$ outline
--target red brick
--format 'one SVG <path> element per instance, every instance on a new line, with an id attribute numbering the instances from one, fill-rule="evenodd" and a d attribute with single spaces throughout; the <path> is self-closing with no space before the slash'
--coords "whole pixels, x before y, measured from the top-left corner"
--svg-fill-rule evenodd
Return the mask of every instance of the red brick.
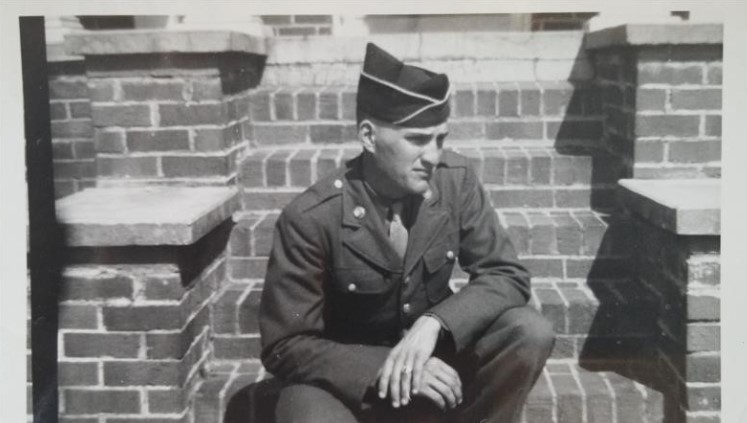
<path id="1" fill-rule="evenodd" d="M 707 84 L 721 85 L 723 78 L 722 73 L 723 69 L 720 64 L 709 64 L 707 68 Z"/>
<path id="2" fill-rule="evenodd" d="M 560 115 L 566 115 L 566 110 L 574 94 L 573 89 L 569 86 L 567 87 L 556 87 L 548 88 L 544 91 L 543 114 L 555 116 Z"/>
<path id="3" fill-rule="evenodd" d="M 275 120 L 294 120 L 294 104 L 293 93 L 286 89 L 275 92 L 273 96 L 275 111 Z"/>
<path id="4" fill-rule="evenodd" d="M 506 157 L 501 149 L 493 148 L 487 148 L 483 150 L 484 164 L 482 182 L 486 184 L 503 184 L 505 179 L 505 169 Z"/>
<path id="5" fill-rule="evenodd" d="M 333 173 L 337 168 L 337 160 L 340 155 L 340 151 L 337 149 L 322 149 L 319 154 L 317 158 L 317 180 L 321 179 L 328 175 Z"/>
<path id="6" fill-rule="evenodd" d="M 182 413 L 187 406 L 187 396 L 184 389 L 178 388 L 180 389 L 157 389 L 147 390 L 146 392 L 148 399 L 148 411 L 152 413 L 167 413 L 178 414 Z"/>
<path id="7" fill-rule="evenodd" d="M 260 279 L 264 278 L 267 262 L 267 258 L 236 258 L 231 260 L 229 268 L 231 278 L 236 279 Z"/>
<path id="8" fill-rule="evenodd" d="M 178 361 L 109 361 L 104 363 L 104 383 L 108 386 L 135 386 L 152 385 L 163 386 L 174 385 L 179 386 L 184 381 L 186 374 L 182 375 L 180 371 L 180 366 Z"/>
<path id="9" fill-rule="evenodd" d="M 561 208 L 587 208 L 591 207 L 591 190 L 587 188 L 580 189 L 559 189 L 554 192 L 554 202 L 556 207 Z"/>
<path id="10" fill-rule="evenodd" d="M 354 140 L 349 138 L 350 130 L 345 131 L 348 125 L 330 124 L 316 124 L 310 126 L 310 136 L 311 142 L 316 144 L 335 143 L 339 143 Z"/>
<path id="11" fill-rule="evenodd" d="M 211 128 L 202 128 L 195 130 L 194 144 L 197 151 L 215 151 L 222 150 L 231 145 L 224 136 L 225 129 Z M 240 126 L 236 127 L 240 129 Z"/>
<path id="12" fill-rule="evenodd" d="M 100 300 L 120 298 L 132 298 L 133 292 L 133 283 L 132 279 L 126 276 L 103 272 L 90 277 L 71 274 L 65 274 L 63 283 L 60 294 L 61 301 L 70 300 Z"/>
<path id="13" fill-rule="evenodd" d="M 518 254 L 527 254 L 529 251 L 529 226 L 528 222 L 522 213 L 518 212 L 504 212 L 502 215 L 506 229 Z"/>
<path id="14" fill-rule="evenodd" d="M 236 97 L 225 100 L 222 104 L 225 112 L 224 120 L 220 121 L 233 122 L 247 120 L 249 113 L 249 107 L 248 98 L 244 96 L 240 97 Z"/>
<path id="15" fill-rule="evenodd" d="M 95 164 L 93 160 L 58 160 L 53 162 L 54 172 L 55 178 L 60 179 L 72 179 L 91 178 L 95 177 Z"/>
<path id="16" fill-rule="evenodd" d="M 593 212 L 581 210 L 582 211 L 574 211 L 574 217 L 580 222 L 582 229 L 584 244 L 583 242 L 582 254 L 587 255 L 597 255 L 601 245 L 604 241 L 607 225 L 597 216 Z"/>
<path id="17" fill-rule="evenodd" d="M 690 411 L 713 411 L 721 409 L 721 389 L 720 385 L 716 385 L 712 386 L 687 386 L 687 402 Z"/>
<path id="18" fill-rule="evenodd" d="M 98 175 L 106 176 L 125 177 L 155 177 L 158 175 L 157 164 L 157 158 L 153 157 L 98 157 L 96 161 Z"/>
<path id="19" fill-rule="evenodd" d="M 91 140 L 75 140 L 72 144 L 74 154 L 76 158 L 81 159 L 94 159 L 96 155 L 96 151 L 94 147 L 94 142 Z"/>
<path id="20" fill-rule="evenodd" d="M 579 140 L 598 141 L 602 136 L 602 125 L 600 121 L 580 121 L 567 120 L 560 122 L 546 122 L 546 135 L 549 140 L 570 140 L 575 141 Z"/>
<path id="21" fill-rule="evenodd" d="M 217 359 L 258 359 L 260 356 L 260 337 L 232 337 L 216 336 L 214 339 L 214 354 Z"/>
<path id="22" fill-rule="evenodd" d="M 705 135 L 710 136 L 718 136 L 720 137 L 722 133 L 721 129 L 722 123 L 722 119 L 721 115 L 705 115 Z"/>
<path id="23" fill-rule="evenodd" d="M 62 391 L 64 399 L 65 412 L 68 414 L 93 414 L 102 413 L 125 414 L 136 414 L 141 412 L 141 401 L 139 392 L 136 390 L 118 390 L 96 389 L 67 389 Z"/>
<path id="24" fill-rule="evenodd" d="M 549 185 L 551 181 L 552 165 L 552 160 L 550 155 L 547 151 L 538 149 L 529 151 L 530 161 L 530 182 L 534 185 Z"/>
<path id="25" fill-rule="evenodd" d="M 721 88 L 715 89 L 698 89 L 676 90 L 672 90 L 671 95 L 671 104 L 673 109 L 678 110 L 721 110 L 722 102 Z"/>
<path id="26" fill-rule="evenodd" d="M 189 135 L 187 130 L 160 130 L 156 131 L 128 131 L 126 134 L 127 145 L 130 151 L 137 152 L 168 151 L 189 150 Z"/>
<path id="27" fill-rule="evenodd" d="M 567 308 L 562 298 L 556 289 L 546 289 L 538 288 L 534 291 L 541 306 L 541 312 L 546 319 L 553 324 L 553 328 L 556 333 L 563 334 L 567 333 L 567 321 L 566 312 Z"/>
<path id="28" fill-rule="evenodd" d="M 123 153 L 126 151 L 125 138 L 124 133 L 117 131 L 118 132 L 104 131 L 97 128 L 94 140 L 96 152 L 105 153 Z"/>
<path id="29" fill-rule="evenodd" d="M 241 178 L 241 184 L 245 187 L 260 187 L 265 186 L 264 177 L 264 160 L 272 151 L 255 151 L 250 155 L 245 157 L 241 164 L 241 170 L 240 174 Z"/>
<path id="30" fill-rule="evenodd" d="M 272 243 L 275 225 L 278 215 L 276 214 L 268 214 L 254 227 L 252 235 L 253 237 L 253 256 L 265 256 L 269 255 L 270 249 Z"/>
<path id="31" fill-rule="evenodd" d="M 258 218 L 248 218 L 244 217 L 235 225 L 231 232 L 229 243 L 231 256 L 238 257 L 247 257 L 251 255 L 251 229 L 257 222 Z"/>
<path id="32" fill-rule="evenodd" d="M 196 101 L 211 100 L 220 100 L 223 96 L 221 81 L 216 78 L 210 78 L 212 79 L 196 80 L 192 82 L 192 100 Z"/>
<path id="33" fill-rule="evenodd" d="M 277 36 L 309 36 L 316 35 L 316 27 L 304 27 L 294 26 L 292 27 L 280 27 L 276 28 Z"/>
<path id="34" fill-rule="evenodd" d="M 491 196 L 492 202 L 496 207 L 503 208 L 530 207 L 553 207 L 553 194 L 552 190 L 544 189 L 503 189 L 490 192 Z"/>
<path id="35" fill-rule="evenodd" d="M 453 121 L 449 123 L 449 134 L 448 139 L 455 140 L 480 140 L 485 138 L 485 122 L 461 121 Z"/>
<path id="36" fill-rule="evenodd" d="M 638 89 L 636 92 L 636 109 L 643 111 L 664 111 L 667 97 L 667 91 L 663 89 Z"/>
<path id="37" fill-rule="evenodd" d="M 109 80 L 91 79 L 88 83 L 88 89 L 91 101 L 98 102 L 109 102 L 115 100 L 114 80 Z"/>
<path id="38" fill-rule="evenodd" d="M 50 119 L 54 121 L 55 120 L 63 120 L 68 119 L 68 111 L 66 102 L 50 102 Z"/>
<path id="39" fill-rule="evenodd" d="M 159 275 L 155 274 L 149 275 L 144 279 L 143 283 L 144 287 L 143 292 L 145 296 L 148 300 L 172 300 L 177 301 L 181 300 L 187 288 L 183 286 L 181 278 L 178 274 L 175 273 L 171 274 L 163 274 Z"/>
<path id="40" fill-rule="evenodd" d="M 294 15 L 294 22 L 297 24 L 332 24 L 332 15 Z"/>
<path id="41" fill-rule="evenodd" d="M 94 358 L 98 357 L 121 358 L 137 358 L 140 347 L 140 335 L 100 333 L 65 333 L 63 336 L 64 352 L 66 357 L 89 357 Z"/>
<path id="42" fill-rule="evenodd" d="M 99 381 L 98 370 L 98 362 L 70 362 L 58 361 L 57 369 L 58 375 L 57 382 L 60 387 L 75 386 L 85 386 L 98 385 Z"/>
<path id="43" fill-rule="evenodd" d="M 317 150 L 299 150 L 290 160 L 289 168 L 290 178 L 290 186 L 299 187 L 306 187 L 310 185 L 312 180 L 311 177 L 311 162 Z"/>
<path id="44" fill-rule="evenodd" d="M 687 382 L 717 383 L 721 381 L 721 359 L 719 354 L 713 355 L 688 354 L 685 358 L 686 364 L 686 372 L 685 377 Z"/>
<path id="45" fill-rule="evenodd" d="M 686 330 L 687 332 L 687 351 L 691 352 L 720 351 L 720 324 L 716 323 L 689 323 Z"/>
<path id="46" fill-rule="evenodd" d="M 96 329 L 98 326 L 97 307 L 92 305 L 66 304 L 59 304 L 58 314 L 59 318 L 58 323 L 60 329 Z"/>
<path id="47" fill-rule="evenodd" d="M 53 140 L 52 144 L 53 156 L 54 160 L 67 159 L 74 159 L 73 143 L 68 141 L 62 142 L 59 140 Z"/>
<path id="48" fill-rule="evenodd" d="M 475 93 L 471 86 L 466 85 L 458 88 L 454 95 L 454 101 L 455 107 L 453 111 L 455 117 L 470 117 L 475 115 Z"/>
<path id="49" fill-rule="evenodd" d="M 497 94 L 495 88 L 492 86 L 478 86 L 476 90 L 477 100 L 477 107 L 476 114 L 480 116 L 497 116 Z"/>
<path id="50" fill-rule="evenodd" d="M 183 326 L 182 311 L 180 306 L 162 305 L 164 306 L 153 306 L 103 307 L 103 321 L 106 328 L 111 331 L 141 331 L 160 330 L 179 329 Z"/>
<path id="51" fill-rule="evenodd" d="M 290 24 L 292 23 L 291 19 L 292 15 L 263 15 L 261 18 L 265 25 L 277 25 Z"/>
<path id="52" fill-rule="evenodd" d="M 50 99 L 88 99 L 88 88 L 84 80 L 62 80 L 58 79 L 49 81 L 49 95 Z"/>
<path id="53" fill-rule="evenodd" d="M 266 160 L 266 177 L 268 186 L 285 186 L 287 182 L 286 170 L 288 166 L 288 157 L 294 152 L 290 150 L 278 150 L 271 154 Z"/>
<path id="54" fill-rule="evenodd" d="M 93 136 L 93 125 L 90 119 L 84 119 L 80 120 L 54 121 L 50 122 L 51 134 L 52 138 L 89 138 Z"/>
<path id="55" fill-rule="evenodd" d="M 339 120 L 339 90 L 335 87 L 328 87 L 319 93 L 319 118 L 322 119 Z"/>
<path id="56" fill-rule="evenodd" d="M 239 306 L 239 332 L 243 334 L 259 334 L 258 316 L 261 297 L 261 291 L 252 291 Z"/>
<path id="57" fill-rule="evenodd" d="M 572 255 L 579 254 L 581 250 L 583 233 L 577 221 L 571 216 L 570 212 L 561 211 L 557 212 L 550 212 L 556 226 L 557 246 L 559 254 L 568 254 Z"/>
<path id="58" fill-rule="evenodd" d="M 121 84 L 123 96 L 123 100 L 128 101 L 166 100 L 183 100 L 183 94 L 184 83 L 172 81 L 162 82 L 155 82 L 151 81 L 141 82 L 129 82 L 123 81 Z"/>
<path id="59" fill-rule="evenodd" d="M 159 104 L 158 108 L 160 115 L 160 126 L 183 126 L 206 125 L 210 124 L 215 125 L 221 125 L 227 123 L 227 104 L 219 103 L 217 104 L 193 104 L 189 105 L 183 104 Z"/>
<path id="60" fill-rule="evenodd" d="M 272 88 L 273 89 L 258 89 L 250 93 L 249 100 L 250 116 L 252 121 L 256 122 L 261 121 L 271 121 L 271 93 L 276 89 Z"/>
<path id="61" fill-rule="evenodd" d="M 474 148 L 465 147 L 459 149 L 458 153 L 466 157 L 469 161 L 470 165 L 473 169 L 477 175 L 482 174 L 483 166 L 482 159 L 482 155 L 480 149 Z"/>
<path id="62" fill-rule="evenodd" d="M 260 211 L 271 210 L 281 210 L 293 200 L 301 191 L 292 191 L 288 192 L 284 191 L 279 192 L 265 191 L 251 192 L 253 191 L 245 191 L 242 197 L 242 201 L 245 210 L 256 210 Z"/>
<path id="63" fill-rule="evenodd" d="M 590 277 L 596 279 L 617 279 L 627 276 L 630 268 L 627 260 L 616 258 L 607 258 L 599 257 L 595 259 L 579 258 L 568 258 L 566 265 L 568 278 L 581 278 L 585 279 Z"/>
<path id="64" fill-rule="evenodd" d="M 617 414 L 619 423 L 627 422 L 634 423 L 641 423 L 641 416 L 645 415 L 645 407 L 642 399 L 642 395 L 635 386 L 633 382 L 625 377 L 608 371 L 606 375 L 615 393 Z"/>
<path id="65" fill-rule="evenodd" d="M 98 127 L 115 126 L 129 127 L 142 126 L 152 126 L 150 107 L 147 105 L 104 105 L 94 103 L 92 107 L 92 117 L 94 125 Z"/>
<path id="66" fill-rule="evenodd" d="M 528 212 L 527 215 L 529 219 L 530 227 L 530 252 L 533 254 L 552 254 L 557 252 L 555 229 L 553 221 L 550 217 L 543 213 L 533 212 Z"/>
<path id="67" fill-rule="evenodd" d="M 163 173 L 165 177 L 207 177 L 226 176 L 233 173 L 235 167 L 232 162 L 234 155 L 211 157 L 188 156 L 163 156 L 162 163 Z"/>
<path id="68" fill-rule="evenodd" d="M 538 116 L 540 112 L 541 92 L 537 89 L 522 89 L 521 94 L 521 107 L 520 114 L 523 116 Z"/>
<path id="69" fill-rule="evenodd" d="M 553 421 L 553 414 L 554 404 L 553 393 L 550 389 L 547 379 L 548 376 L 541 374 L 529 394 L 524 409 L 524 413 L 527 423 L 532 423 L 549 422 Z"/>
<path id="70" fill-rule="evenodd" d="M 638 141 L 635 145 L 635 154 L 634 159 L 636 163 L 658 163 L 664 161 L 664 147 L 666 143 L 662 141 Z"/>
<path id="71" fill-rule="evenodd" d="M 238 301 L 244 294 L 245 289 L 250 285 L 247 284 L 235 284 L 231 289 L 225 290 L 214 303 L 212 311 L 212 329 L 215 334 L 238 334 L 238 320 L 237 305 Z M 234 287 L 239 288 L 241 289 L 234 289 Z"/>
<path id="72" fill-rule="evenodd" d="M 486 129 L 486 135 L 488 139 L 495 140 L 508 138 L 509 139 L 542 139 L 542 133 L 543 131 L 541 122 L 531 122 L 521 121 L 517 122 L 505 121 L 500 122 L 492 122 L 487 124 Z"/>
<path id="73" fill-rule="evenodd" d="M 307 142 L 309 131 L 309 125 L 303 125 L 269 124 L 255 124 L 253 127 L 255 141 L 260 145 L 265 145 L 270 146 L 303 143 Z"/>
<path id="74" fill-rule="evenodd" d="M 642 137 L 653 136 L 658 137 L 671 136 L 680 137 L 697 136 L 699 132 L 700 117 L 692 115 L 638 115 L 636 119 L 635 131 L 637 136 Z"/>
<path id="75" fill-rule="evenodd" d="M 602 377 L 598 374 L 592 372 L 580 371 L 579 378 L 586 394 L 587 418 L 587 423 L 605 423 L 613 421 L 614 410 L 612 399 L 612 395 Z"/>
<path id="76" fill-rule="evenodd" d="M 317 116 L 316 115 L 316 92 L 311 89 L 305 89 L 297 94 L 296 100 L 297 104 L 297 114 L 298 120 L 315 120 Z"/>
<path id="77" fill-rule="evenodd" d="M 561 289 L 562 295 L 569 301 L 568 320 L 568 333 L 575 334 L 586 334 L 591 327 L 595 316 L 598 303 L 587 296 L 582 290 L 576 289 L 569 289 L 565 288 Z"/>
<path id="78" fill-rule="evenodd" d="M 551 354 L 551 358 L 558 359 L 574 358 L 578 357 L 576 345 L 577 344 L 575 336 L 564 336 L 556 335 L 556 340 L 555 345 Z"/>
<path id="79" fill-rule="evenodd" d="M 583 399 L 580 388 L 572 375 L 561 375 L 551 375 L 552 382 L 558 397 L 558 402 L 557 411 L 558 421 L 565 422 L 583 422 Z"/>
<path id="80" fill-rule="evenodd" d="M 639 84 L 667 84 L 671 85 L 690 84 L 702 84 L 703 74 L 701 66 L 697 65 L 681 67 L 668 66 L 663 64 L 653 64 L 646 64 L 640 67 L 638 72 L 637 79 Z"/>
<path id="81" fill-rule="evenodd" d="M 563 278 L 563 263 L 561 259 L 551 258 L 541 258 L 525 257 L 520 259 L 534 277 L 547 278 Z"/>
<path id="82" fill-rule="evenodd" d="M 71 116 L 73 118 L 91 118 L 91 105 L 89 100 L 82 101 L 70 102 L 69 105 Z"/>
<path id="83" fill-rule="evenodd" d="M 687 297 L 687 317 L 688 321 L 716 321 L 720 320 L 720 297 L 714 294 L 700 293 L 689 293 Z"/>
<path id="84" fill-rule="evenodd" d="M 721 141 L 693 141 L 691 142 L 673 142 L 669 144 L 669 161 L 677 163 L 701 163 L 721 160 Z"/>
<path id="85" fill-rule="evenodd" d="M 527 185 L 529 181 L 529 162 L 527 154 L 523 151 L 518 149 L 505 149 L 504 152 L 507 158 L 506 165 L 506 176 L 507 174 L 506 183 L 508 184 L 521 185 Z"/>

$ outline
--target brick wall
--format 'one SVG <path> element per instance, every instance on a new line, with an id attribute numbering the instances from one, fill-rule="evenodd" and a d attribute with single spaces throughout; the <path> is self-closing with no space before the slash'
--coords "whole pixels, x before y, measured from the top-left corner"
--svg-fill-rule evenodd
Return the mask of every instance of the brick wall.
<path id="1" fill-rule="evenodd" d="M 56 199 L 65 196 L 95 184 L 95 152 L 93 138 L 94 134 L 91 116 L 91 105 L 87 85 L 87 80 L 81 61 L 49 63 L 49 91 L 55 189 Z"/>
<path id="2" fill-rule="evenodd" d="M 594 58 L 597 70 L 596 84 L 601 92 L 605 118 L 604 144 L 607 149 L 619 158 L 626 168 L 626 176 L 644 179 L 720 177 L 721 169 L 722 45 L 664 45 L 633 48 L 618 47 L 598 51 Z"/>
<path id="3" fill-rule="evenodd" d="M 152 55 L 135 55 L 125 59 L 121 56 L 89 57 L 86 62 L 93 120 L 95 129 L 96 171 L 99 185 L 139 183 L 160 183 L 198 185 L 229 185 L 236 177 L 236 163 L 247 142 L 243 128 L 248 119 L 248 88 L 256 82 L 254 58 L 237 55 L 169 55 L 168 60 Z"/>
<path id="4" fill-rule="evenodd" d="M 332 33 L 333 19 L 333 15 L 266 15 L 261 17 L 264 24 L 272 28 L 273 35 L 282 37 L 285 36 L 300 36 L 329 35 Z"/>
<path id="5" fill-rule="evenodd" d="M 531 14 L 531 29 L 535 31 L 573 30 L 582 29 L 586 29 L 588 21 L 598 13 L 594 12 L 588 12 L 586 13 L 535 13 Z"/>
<path id="6" fill-rule="evenodd" d="M 720 301 L 720 244 L 718 236 L 680 236 L 638 219 L 634 230 L 640 242 L 635 255 L 635 264 L 639 278 L 652 300 L 657 304 L 658 315 L 656 320 L 659 336 L 657 340 L 660 368 L 668 377 L 669 382 L 668 415 L 689 421 L 718 421 L 721 406 Z"/>

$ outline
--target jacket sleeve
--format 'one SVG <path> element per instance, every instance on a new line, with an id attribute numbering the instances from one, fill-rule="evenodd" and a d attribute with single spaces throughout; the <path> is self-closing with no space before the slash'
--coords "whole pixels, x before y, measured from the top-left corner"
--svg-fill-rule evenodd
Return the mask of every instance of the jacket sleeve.
<path id="1" fill-rule="evenodd" d="M 469 282 L 459 292 L 433 307 L 430 311 L 438 316 L 451 334 L 458 352 L 469 345 L 501 314 L 508 309 L 526 305 L 530 295 L 530 277 L 528 272 L 517 260 L 516 252 L 507 234 L 498 221 L 497 216 L 485 192 L 471 167 L 467 166 L 465 177 L 459 194 L 460 202 L 459 216 L 460 230 L 459 262 L 464 271 L 470 275 Z"/>
<path id="2" fill-rule="evenodd" d="M 321 229 L 306 214 L 286 208 L 276 225 L 261 302 L 259 319 L 262 345 L 262 362 L 270 373 L 286 381 L 309 384 L 324 388 L 354 408 L 361 408 L 368 387 L 373 385 L 379 370 L 389 353 L 389 348 L 375 346 L 339 343 L 324 338 L 324 285 L 328 255 Z"/>

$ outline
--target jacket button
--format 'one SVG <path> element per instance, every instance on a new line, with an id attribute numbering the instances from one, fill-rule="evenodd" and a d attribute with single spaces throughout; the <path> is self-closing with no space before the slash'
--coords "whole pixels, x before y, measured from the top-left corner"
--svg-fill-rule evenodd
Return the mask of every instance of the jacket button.
<path id="1" fill-rule="evenodd" d="M 358 206 L 354 208 L 353 213 L 354 217 L 355 217 L 358 219 L 360 219 L 364 217 L 366 213 L 366 209 L 360 206 Z"/>
<path id="2" fill-rule="evenodd" d="M 351 292 L 353 292 L 357 290 L 357 286 L 353 283 L 351 283 L 350 285 L 349 283 L 348 290 Z"/>
<path id="3" fill-rule="evenodd" d="M 448 250 L 446 253 L 446 255 L 447 259 L 452 260 L 455 258 L 455 255 L 453 251 L 452 250 Z"/>
<path id="4" fill-rule="evenodd" d="M 411 309 L 411 305 L 409 303 L 405 303 L 402 308 L 404 313 L 406 314 L 410 313 Z"/>
<path id="5" fill-rule="evenodd" d="M 409 276 L 405 277 L 403 282 L 406 284 L 409 284 L 411 280 L 411 278 L 412 277 Z"/>
<path id="6" fill-rule="evenodd" d="M 336 179 L 333 183 L 334 187 L 339 189 L 342 188 L 343 184 L 341 180 L 340 179 Z"/>

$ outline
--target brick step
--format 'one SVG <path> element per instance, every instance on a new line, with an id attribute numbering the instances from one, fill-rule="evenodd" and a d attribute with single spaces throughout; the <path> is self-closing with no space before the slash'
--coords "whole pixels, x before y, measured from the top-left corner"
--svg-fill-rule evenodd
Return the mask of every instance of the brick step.
<path id="1" fill-rule="evenodd" d="M 631 225 L 629 221 L 619 217 L 614 218 L 607 214 L 587 209 L 571 210 L 513 210 L 497 209 L 499 220 L 509 235 L 518 254 L 529 260 L 544 260 L 549 267 L 554 266 L 555 259 L 578 260 L 580 264 L 587 258 L 596 258 L 600 260 L 623 257 L 630 252 L 630 237 Z M 243 212 L 233 215 L 236 224 L 232 231 L 229 249 L 229 259 L 262 258 L 269 255 L 275 223 L 279 215 L 278 212 L 249 213 Z M 569 265 L 567 277 L 578 277 L 579 273 L 573 269 L 577 265 Z M 539 272 L 538 277 L 548 272 Z"/>
<path id="2" fill-rule="evenodd" d="M 511 187 L 568 187 L 609 186 L 617 180 L 618 172 L 614 167 L 612 158 L 602 152 L 578 148 L 558 148 L 534 144 L 488 145 L 476 143 L 447 147 L 471 159 L 474 168 L 484 184 Z M 343 166 L 351 159 L 360 154 L 362 148 L 357 144 L 347 144 L 343 146 L 307 146 L 287 148 L 264 148 L 254 150 L 243 159 L 240 165 L 240 185 L 245 188 L 305 188 Z"/>
<path id="3" fill-rule="evenodd" d="M 552 323 L 558 338 L 552 356 L 559 359 L 568 359 L 582 357 L 601 359 L 618 358 L 646 348 L 653 333 L 653 302 L 643 292 L 640 286 L 628 280 L 613 281 L 592 281 L 588 283 L 560 282 L 534 282 L 530 305 L 539 311 Z M 259 328 L 257 321 L 262 289 L 262 282 L 232 282 L 216 298 L 212 305 L 214 358 L 221 360 L 231 360 L 243 358 L 260 358 Z M 456 281 L 453 287 L 457 290 L 464 285 L 463 281 Z"/>
<path id="4" fill-rule="evenodd" d="M 550 360 L 529 395 L 523 411 L 522 423 L 569 423 L 586 422 L 593 423 L 621 422 L 651 423 L 664 421 L 664 395 L 656 388 L 655 371 L 644 365 L 627 366 L 618 364 L 596 366 L 565 360 Z M 272 423 L 271 414 L 274 401 L 272 395 L 252 395 L 247 388 L 250 384 L 268 377 L 258 362 L 217 361 L 212 364 L 209 376 L 198 391 L 195 404 L 196 421 L 204 423 L 215 423 L 224 422 L 226 410 L 230 408 L 228 421 L 240 420 L 249 423 Z M 248 403 L 260 405 L 252 410 Z"/>

